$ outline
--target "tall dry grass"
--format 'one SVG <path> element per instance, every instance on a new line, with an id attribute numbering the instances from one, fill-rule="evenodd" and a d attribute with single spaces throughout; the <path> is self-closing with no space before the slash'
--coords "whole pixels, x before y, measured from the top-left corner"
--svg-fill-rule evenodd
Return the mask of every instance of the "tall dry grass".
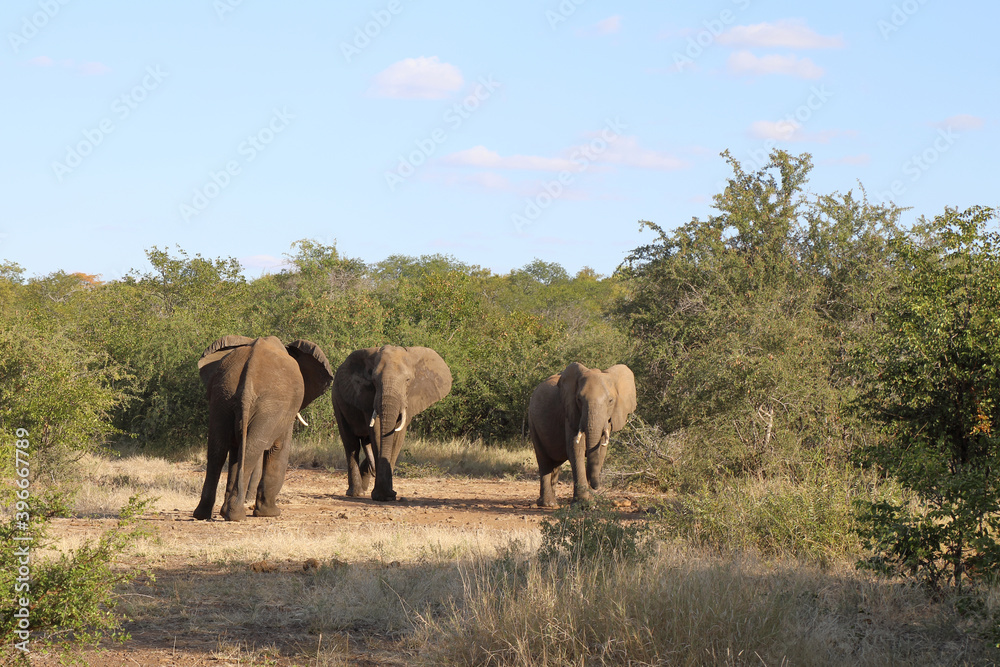
<path id="1" fill-rule="evenodd" d="M 524 557 L 522 561 L 484 561 L 464 570 L 463 598 L 440 618 L 423 618 L 416 636 L 428 646 L 423 656 L 425 664 L 549 666 L 562 665 L 890 665 L 987 664 L 1000 658 L 1000 653 L 980 633 L 989 631 L 990 614 L 963 618 L 948 601 L 938 600 L 916 585 L 880 579 L 857 572 L 846 563 L 826 569 L 796 561 L 767 562 L 748 556 L 726 558 L 679 543 L 664 545 L 650 560 L 638 563 L 619 560 L 579 561 L 568 567 Z"/>

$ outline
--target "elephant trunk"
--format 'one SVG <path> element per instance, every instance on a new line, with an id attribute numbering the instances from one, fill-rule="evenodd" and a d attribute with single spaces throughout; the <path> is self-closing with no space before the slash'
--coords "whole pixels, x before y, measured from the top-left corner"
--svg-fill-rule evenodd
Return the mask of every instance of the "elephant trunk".
<path id="1" fill-rule="evenodd" d="M 390 387 L 386 387 L 376 401 L 376 411 L 381 422 L 381 427 L 380 436 L 386 436 L 397 430 L 401 421 L 405 421 L 405 403 L 402 397 L 402 391 L 395 391 Z"/>
<path id="2" fill-rule="evenodd" d="M 589 485 L 595 490 L 599 488 L 601 471 L 607 450 L 607 445 L 610 429 L 608 420 L 587 411 L 581 421 L 580 430 L 585 433 L 586 441 L 586 472 Z"/>

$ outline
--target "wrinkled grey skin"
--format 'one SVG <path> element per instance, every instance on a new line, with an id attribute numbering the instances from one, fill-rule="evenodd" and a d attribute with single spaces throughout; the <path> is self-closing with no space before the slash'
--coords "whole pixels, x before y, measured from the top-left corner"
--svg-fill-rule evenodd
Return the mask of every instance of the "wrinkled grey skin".
<path id="1" fill-rule="evenodd" d="M 383 346 L 358 350 L 350 354 L 337 370 L 333 381 L 332 399 L 339 431 L 345 448 L 348 466 L 348 497 L 362 497 L 375 479 L 370 498 L 379 501 L 395 500 L 397 495 L 393 487 L 392 475 L 397 458 L 403 446 L 407 426 L 416 415 L 445 396 L 451 390 L 452 376 L 446 363 L 434 350 L 424 347 Z M 366 454 L 364 462 L 359 459 L 362 448 Z"/>
<path id="2" fill-rule="evenodd" d="M 253 339 L 240 336 L 224 336 L 206 349 L 198 363 L 201 378 L 206 387 L 209 406 L 208 463 L 200 502 L 193 514 L 196 519 L 211 519 L 222 466 L 229 460 L 225 497 L 220 513 L 224 519 L 236 521 L 245 519 L 248 488 L 257 495 L 253 516 L 279 516 L 276 498 L 283 484 L 286 471 L 294 421 L 298 413 L 324 392 L 332 382 L 332 369 L 320 348 L 309 341 L 297 340 L 285 346 L 275 337 Z"/>
<path id="3" fill-rule="evenodd" d="M 537 386 L 529 402 L 529 430 L 539 467 L 540 483 L 539 507 L 555 507 L 557 503 L 552 486 L 556 479 L 562 463 L 569 459 L 573 475 L 574 491 L 573 503 L 592 500 L 591 489 L 598 490 L 610 434 L 621 429 L 637 406 L 633 373 L 627 366 L 619 364 L 604 371 L 588 368 L 574 361 L 561 373 L 550 377 Z"/>

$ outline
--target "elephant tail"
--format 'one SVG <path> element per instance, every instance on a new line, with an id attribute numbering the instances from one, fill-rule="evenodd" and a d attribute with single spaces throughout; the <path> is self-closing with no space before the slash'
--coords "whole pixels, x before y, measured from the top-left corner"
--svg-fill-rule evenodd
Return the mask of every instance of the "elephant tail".
<path id="1" fill-rule="evenodd" d="M 248 443 L 247 439 L 249 423 L 253 408 L 252 403 L 244 396 L 242 403 L 242 414 L 240 420 L 240 429 L 237 454 L 238 458 L 238 468 L 236 492 L 236 500 L 239 504 L 239 507 L 244 507 L 246 503 L 246 496 L 248 481 L 246 474 L 246 452 Z"/>

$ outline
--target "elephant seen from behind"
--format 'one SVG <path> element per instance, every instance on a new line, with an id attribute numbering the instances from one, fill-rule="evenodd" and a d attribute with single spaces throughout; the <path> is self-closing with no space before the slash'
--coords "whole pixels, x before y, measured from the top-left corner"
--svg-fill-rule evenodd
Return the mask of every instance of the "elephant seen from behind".
<path id="1" fill-rule="evenodd" d="M 211 519 L 222 466 L 229 460 L 225 497 L 221 510 L 222 518 L 237 521 L 245 519 L 248 488 L 256 497 L 253 516 L 279 516 L 276 498 L 282 486 L 286 472 L 294 422 L 299 412 L 326 391 L 333 378 L 333 372 L 322 350 L 311 341 L 297 340 L 285 345 L 276 337 L 252 338 L 230 335 L 218 339 L 205 350 L 198 362 L 200 376 L 206 387 L 209 406 L 208 460 L 201 500 L 194 512 L 195 519 Z"/>
<path id="2" fill-rule="evenodd" d="M 450 369 L 437 352 L 427 347 L 403 347 L 388 345 L 383 347 L 361 349 L 350 354 L 337 370 L 333 381 L 332 398 L 338 429 L 344 445 L 348 467 L 348 497 L 364 496 L 374 477 L 371 499 L 378 501 L 396 500 L 392 477 L 397 458 L 403 446 L 407 426 L 416 415 L 448 394 L 452 381 Z M 365 460 L 361 462 L 360 453 L 364 448 Z"/>
<path id="3" fill-rule="evenodd" d="M 575 362 L 568 365 L 561 373 L 550 377 L 538 385 L 530 398 L 528 414 L 529 430 L 539 468 L 540 484 L 539 507 L 553 507 L 557 505 L 552 485 L 563 462 L 570 460 L 574 486 L 573 502 L 588 501 L 593 497 L 590 489 L 598 489 L 610 434 L 621 429 L 629 416 L 636 408 L 636 393 L 633 373 L 626 365 L 619 364 L 602 371 Z"/>

